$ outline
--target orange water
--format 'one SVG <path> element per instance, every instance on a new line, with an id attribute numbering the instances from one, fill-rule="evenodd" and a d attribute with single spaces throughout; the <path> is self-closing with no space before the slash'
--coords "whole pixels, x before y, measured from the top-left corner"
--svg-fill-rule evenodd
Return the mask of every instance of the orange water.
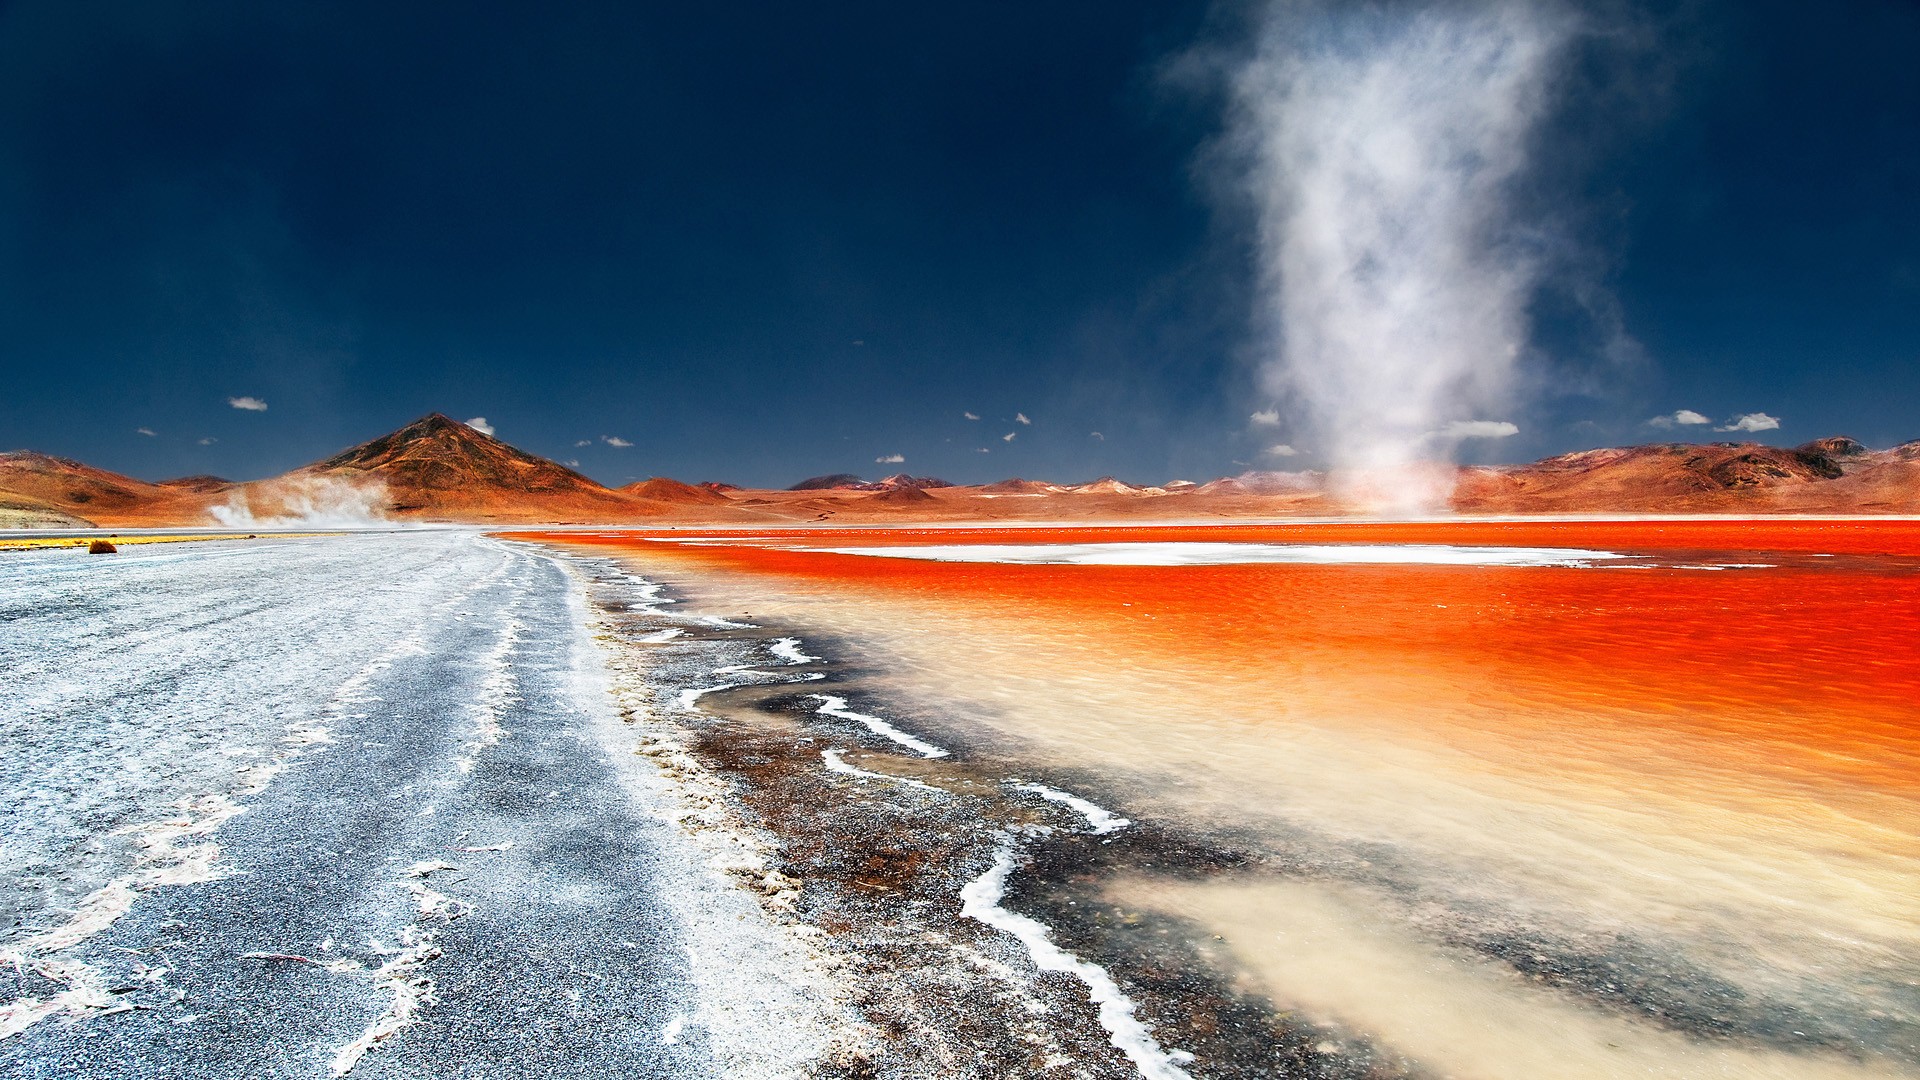
<path id="1" fill-rule="evenodd" d="M 688 547 L 689 533 L 552 537 L 616 549 L 685 584 L 709 604 L 831 634 L 881 672 L 875 688 L 923 712 L 942 738 L 1016 753 L 1088 784 L 1123 813 L 1204 832 L 1225 830 L 1337 869 L 1370 851 L 1398 867 L 1394 883 L 1332 868 L 1310 881 L 1116 882 L 1112 900 L 1183 916 L 1226 939 L 1241 974 L 1287 1008 L 1370 1033 L 1458 1076 L 1538 1075 L 1521 1044 L 1543 1047 L 1562 1075 L 1908 1075 L 1920 982 L 1920 525 L 1910 522 L 1346 523 L 1248 528 L 806 531 Z M 1443 931 L 1492 922 L 1550 942 L 1632 940 L 1669 953 L 1810 1032 L 1806 1049 L 1743 1046 L 1732 1057 L 1694 1056 L 1665 1031 L 1592 1002 L 1513 985 Z M 942 563 L 794 550 L 801 547 L 907 544 L 1095 542 L 1115 539 L 1558 546 L 1660 554 L 1667 563 L 1772 563 L 1744 570 L 1282 565 L 1138 567 Z M 1329 973 L 1374 968 L 1348 989 Z M 1438 970 L 1430 984 L 1399 976 Z"/>

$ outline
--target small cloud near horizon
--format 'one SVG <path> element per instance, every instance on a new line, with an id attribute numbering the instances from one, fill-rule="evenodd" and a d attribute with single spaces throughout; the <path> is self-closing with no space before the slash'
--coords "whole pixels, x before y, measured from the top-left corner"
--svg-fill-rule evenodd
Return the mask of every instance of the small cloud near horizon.
<path id="1" fill-rule="evenodd" d="M 198 439 L 198 445 L 205 446 L 210 446 L 218 442 L 217 438 L 210 436 Z"/>
<path id="2" fill-rule="evenodd" d="M 1270 456 L 1281 457 L 1289 457 L 1296 456 L 1300 451 L 1288 444 L 1276 444 L 1265 449 L 1264 453 Z"/>
<path id="3" fill-rule="evenodd" d="M 152 429 L 145 427 L 140 427 L 135 430 L 139 434 L 150 437 L 154 437 L 156 433 Z"/>
<path id="4" fill-rule="evenodd" d="M 875 463 L 882 464 L 899 464 L 905 461 L 904 455 L 898 453 L 894 453 L 881 456 L 875 459 Z"/>
<path id="5" fill-rule="evenodd" d="M 634 445 L 629 441 L 617 436 L 602 435 L 601 441 L 612 447 L 619 448 L 627 448 Z"/>
<path id="6" fill-rule="evenodd" d="M 1002 437 L 1002 442 L 1010 442 L 1014 441 L 1016 437 L 1016 433 L 1010 432 Z"/>
<path id="7" fill-rule="evenodd" d="M 577 448 L 584 447 L 592 445 L 593 440 L 589 439 L 582 439 L 576 441 L 573 445 Z"/>
<path id="8" fill-rule="evenodd" d="M 463 422 L 469 427 L 490 437 L 495 435 L 496 428 L 488 422 L 484 416 L 476 416 Z"/>
<path id="9" fill-rule="evenodd" d="M 1445 435 L 1452 438 L 1505 438 L 1518 434 L 1520 429 L 1514 423 L 1503 421 L 1474 420 L 1472 421 L 1455 421 L 1449 424 L 1444 431 Z"/>
<path id="10" fill-rule="evenodd" d="M 1737 416 L 1726 425 L 1713 429 L 1720 432 L 1730 432 L 1737 431 L 1751 433 L 1778 429 L 1781 425 L 1780 419 L 1761 412 L 1754 412 Z"/>
<path id="11" fill-rule="evenodd" d="M 1646 421 L 1647 425 L 1658 428 L 1670 428 L 1677 425 L 1708 425 L 1712 421 L 1705 415 L 1690 409 L 1680 409 L 1671 414 L 1654 417 Z"/>
<path id="12" fill-rule="evenodd" d="M 1014 421 L 1022 425 L 1031 425 L 1031 420 L 1023 413 L 1017 411 Z"/>
<path id="13" fill-rule="evenodd" d="M 562 464 L 569 468 L 577 468 L 581 465 L 578 459 L 570 459 L 562 463 Z"/>
<path id="14" fill-rule="evenodd" d="M 1250 414 L 1249 419 L 1251 423 L 1261 426 L 1279 426 L 1280 418 L 1277 408 L 1269 408 L 1264 410 L 1260 410 Z"/>
<path id="15" fill-rule="evenodd" d="M 969 421 L 978 421 L 980 416 L 969 411 L 965 411 L 962 416 Z"/>
<path id="16" fill-rule="evenodd" d="M 268 410 L 268 404 L 260 399 L 250 396 L 240 396 L 236 397 L 229 397 L 227 401 L 231 408 L 246 411 L 264 412 Z"/>

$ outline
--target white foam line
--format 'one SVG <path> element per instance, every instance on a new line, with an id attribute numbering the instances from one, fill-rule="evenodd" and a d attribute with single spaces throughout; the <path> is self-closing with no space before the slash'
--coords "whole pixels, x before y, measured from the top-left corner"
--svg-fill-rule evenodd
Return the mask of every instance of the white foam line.
<path id="1" fill-rule="evenodd" d="M 1086 799 L 1043 784 L 1027 782 L 1012 782 L 1015 789 L 1038 795 L 1046 800 L 1069 807 L 1086 818 L 1093 833 L 1099 835 L 1115 832 L 1132 824 L 1131 820 L 1115 814 Z"/>
<path id="2" fill-rule="evenodd" d="M 905 785 L 931 791 L 941 790 L 919 780 L 865 770 L 844 761 L 839 750 L 835 749 L 822 750 L 822 755 L 826 768 L 832 772 L 861 779 L 870 779 Z"/>
<path id="3" fill-rule="evenodd" d="M 663 644 L 685 635 L 686 630 L 676 627 L 670 627 L 641 637 L 635 640 L 643 644 Z"/>
<path id="4" fill-rule="evenodd" d="M 1014 868 L 1014 852 L 1010 841 L 1003 837 L 991 868 L 961 889 L 962 915 L 1016 937 L 1023 944 L 1037 969 L 1074 976 L 1085 984 L 1111 1044 L 1125 1054 L 1145 1080 L 1193 1080 L 1181 1066 L 1192 1061 L 1192 1055 L 1180 1050 L 1165 1050 L 1157 1043 L 1148 1027 L 1134 1015 L 1135 1006 L 1102 966 L 1084 961 L 1052 943 L 1047 927 L 1035 920 L 1002 907 L 1006 882 Z"/>
<path id="5" fill-rule="evenodd" d="M 773 655 L 790 665 L 799 665 L 820 662 L 821 658 L 807 654 L 801 650 L 801 640 L 793 637 L 783 637 L 772 643 L 770 650 Z"/>
<path id="6" fill-rule="evenodd" d="M 1341 544 L 1319 545 L 1200 542 L 1113 542 L 1078 544 L 909 545 L 873 547 L 799 548 L 812 552 L 945 562 L 1141 566 L 1166 566 L 1245 564 L 1389 564 L 1490 566 L 1586 567 L 1634 556 L 1613 552 L 1587 549 L 1403 544 Z"/>
<path id="7" fill-rule="evenodd" d="M 730 683 L 725 683 L 702 688 L 693 688 L 681 690 L 677 698 L 677 704 L 679 708 L 689 711 L 699 711 L 697 704 L 698 699 L 704 695 L 732 688 L 742 684 Z"/>
<path id="8" fill-rule="evenodd" d="M 876 734 L 914 751 L 924 757 L 933 758 L 949 756 L 948 750 L 926 742 L 897 728 L 880 718 L 850 711 L 844 698 L 832 695 L 812 695 L 822 703 L 815 712 L 860 723 Z"/>
<path id="9" fill-rule="evenodd" d="M 757 628 L 755 624 L 736 622 L 717 616 L 708 615 L 700 617 L 698 621 L 705 625 L 722 629 L 750 629 Z"/>

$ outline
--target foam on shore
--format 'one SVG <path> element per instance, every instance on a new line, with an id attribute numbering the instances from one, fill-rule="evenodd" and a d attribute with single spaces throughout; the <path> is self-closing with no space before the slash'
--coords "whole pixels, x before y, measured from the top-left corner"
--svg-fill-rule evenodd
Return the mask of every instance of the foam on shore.
<path id="1" fill-rule="evenodd" d="M 854 721 L 863 725 L 876 734 L 909 749 L 928 759 L 949 756 L 948 750 L 924 741 L 895 727 L 884 719 L 848 710 L 846 699 L 834 695 L 818 694 L 813 696 L 822 703 L 815 711 L 819 714 Z"/>

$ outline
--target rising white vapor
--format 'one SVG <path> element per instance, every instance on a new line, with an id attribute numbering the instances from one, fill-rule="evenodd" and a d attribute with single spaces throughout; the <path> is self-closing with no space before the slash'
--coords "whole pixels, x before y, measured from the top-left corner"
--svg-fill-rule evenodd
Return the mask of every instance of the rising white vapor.
<path id="1" fill-rule="evenodd" d="M 1529 345 L 1528 305 L 1547 275 L 1535 223 L 1512 220 L 1513 190 L 1530 170 L 1530 148 L 1559 62 L 1580 23 L 1572 8 L 1552 0 L 1355 4 L 1276 1 L 1269 7 L 1254 54 L 1233 75 L 1231 137 L 1243 163 L 1258 222 L 1259 314 L 1273 348 L 1260 373 L 1263 391 L 1283 399 L 1335 468 L 1362 475 L 1371 497 L 1388 491 L 1386 509 L 1426 510 L 1445 501 L 1447 471 L 1420 468 L 1421 461 L 1450 457 L 1461 438 L 1485 437 L 1493 431 L 1448 419 L 1506 411 L 1516 405 L 1517 368 Z"/>
<path id="2" fill-rule="evenodd" d="M 1252 424 L 1260 426 L 1278 426 L 1281 422 L 1279 410 L 1275 407 L 1257 411 L 1250 414 L 1249 419 Z"/>
<path id="3" fill-rule="evenodd" d="M 467 426 L 488 436 L 495 436 L 496 429 L 483 415 L 464 421 Z"/>
<path id="4" fill-rule="evenodd" d="M 1449 440 L 1504 438 L 1519 434 L 1520 429 L 1514 423 L 1504 421 L 1473 420 L 1475 421 L 1454 421 L 1441 430 L 1441 436 Z"/>

